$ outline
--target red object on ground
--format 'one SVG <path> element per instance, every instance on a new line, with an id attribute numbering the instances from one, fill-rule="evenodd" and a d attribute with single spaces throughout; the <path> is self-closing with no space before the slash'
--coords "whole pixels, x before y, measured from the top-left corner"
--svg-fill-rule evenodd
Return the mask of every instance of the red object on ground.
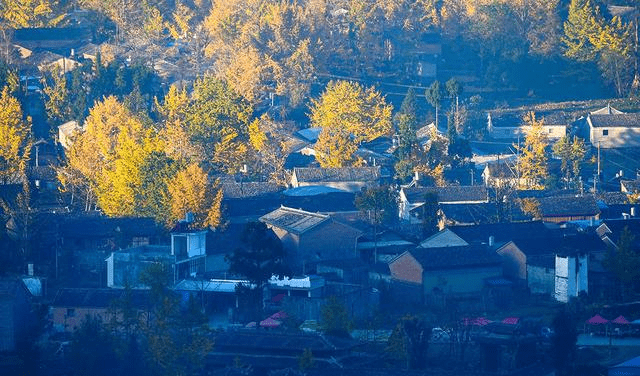
<path id="1" fill-rule="evenodd" d="M 619 324 L 630 324 L 630 322 L 623 316 L 621 315 L 616 318 L 617 319 L 612 320 L 612 323 Z"/>
<path id="2" fill-rule="evenodd" d="M 607 324 L 610 321 L 597 314 L 585 322 L 588 324 L 595 325 Z"/>

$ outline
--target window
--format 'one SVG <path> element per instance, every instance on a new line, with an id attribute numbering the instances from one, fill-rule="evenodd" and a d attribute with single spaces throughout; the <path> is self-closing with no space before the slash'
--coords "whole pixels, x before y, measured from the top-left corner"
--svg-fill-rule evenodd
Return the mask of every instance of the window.
<path id="1" fill-rule="evenodd" d="M 607 129 L 605 129 L 602 131 L 602 135 L 604 136 L 608 136 L 609 133 Z"/>
<path id="2" fill-rule="evenodd" d="M 74 317 L 75 315 L 75 309 L 73 308 L 68 308 L 67 311 L 66 316 L 69 317 Z"/>

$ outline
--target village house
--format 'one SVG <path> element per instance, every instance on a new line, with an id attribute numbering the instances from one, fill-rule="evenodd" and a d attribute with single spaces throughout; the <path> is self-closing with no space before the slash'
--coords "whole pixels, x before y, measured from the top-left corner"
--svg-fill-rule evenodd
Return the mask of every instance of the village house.
<path id="1" fill-rule="evenodd" d="M 438 248 L 419 248 L 404 253 L 393 260 L 389 264 L 392 281 L 396 286 L 393 290 L 398 293 L 408 294 L 405 298 L 420 302 L 435 296 L 445 295 L 471 295 L 480 293 L 485 287 L 485 279 L 502 276 L 502 262 L 499 256 L 494 251 L 483 245 L 469 245 Z"/>
<path id="2" fill-rule="evenodd" d="M 488 162 L 482 172 L 482 178 L 485 186 L 499 188 L 512 187 L 516 187 L 520 185 L 524 185 L 525 181 L 524 179 L 518 180 L 517 168 L 515 160 L 499 160 L 494 162 Z"/>
<path id="3" fill-rule="evenodd" d="M 594 220 L 599 219 L 600 214 L 600 210 L 593 195 L 580 195 L 578 196 L 564 195 L 562 196 L 554 196 L 544 197 L 537 199 L 539 203 L 539 211 L 543 221 L 559 223 L 563 222 L 581 220 Z"/>
<path id="4" fill-rule="evenodd" d="M 427 194 L 432 194 L 436 195 L 438 204 L 443 205 L 483 204 L 489 202 L 489 194 L 486 186 L 476 185 L 478 186 L 458 186 L 436 187 L 401 187 L 399 194 L 399 215 L 400 219 L 413 223 L 419 223 L 422 221 L 420 217 L 420 209 L 425 203 Z"/>
<path id="5" fill-rule="evenodd" d="M 139 319 L 145 322 L 149 320 L 150 295 L 148 290 L 101 289 L 83 288 L 61 288 L 58 291 L 51 305 L 49 314 L 54 330 L 60 332 L 73 332 L 80 328 L 83 323 L 90 319 L 94 319 L 104 323 L 108 322 L 116 313 L 114 304 L 124 299 L 128 293 L 131 305 L 136 311 Z"/>
<path id="6" fill-rule="evenodd" d="M 58 136 L 57 140 L 59 144 L 63 147 L 63 149 L 67 150 L 72 146 L 73 140 L 77 133 L 81 132 L 82 128 L 79 125 L 77 121 L 70 121 L 58 126 Z"/>
<path id="7" fill-rule="evenodd" d="M 107 265 L 106 270 L 107 287 L 122 288 L 128 285 L 134 287 L 143 287 L 139 281 L 140 273 L 151 265 L 160 263 L 166 265 L 172 273 L 172 284 L 174 285 L 181 280 L 194 277 L 199 273 L 206 272 L 206 230 L 191 230 L 186 224 L 182 222 L 171 231 L 171 246 L 159 245 L 155 246 L 145 245 L 112 252 L 105 260 Z"/>
<path id="8" fill-rule="evenodd" d="M 589 141 L 593 147 L 608 148 L 617 148 L 640 147 L 640 113 L 621 113 L 618 110 L 607 113 L 595 112 L 588 115 L 586 119 L 589 135 Z"/>
<path id="9" fill-rule="evenodd" d="M 288 264 L 296 271 L 305 269 L 308 264 L 323 260 L 336 260 L 354 258 L 358 257 L 357 250 L 357 239 L 362 235 L 361 231 L 338 221 L 329 215 L 304 211 L 283 206 L 261 217 L 260 220 L 273 230 L 280 239 L 287 253 Z"/>

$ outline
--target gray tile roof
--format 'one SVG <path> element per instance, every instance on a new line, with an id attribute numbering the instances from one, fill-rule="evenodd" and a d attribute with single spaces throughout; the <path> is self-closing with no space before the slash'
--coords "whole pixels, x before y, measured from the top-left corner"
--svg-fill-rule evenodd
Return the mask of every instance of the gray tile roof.
<path id="1" fill-rule="evenodd" d="M 417 187 L 403 188 L 403 191 L 408 201 L 414 203 L 424 202 L 425 195 L 428 193 L 435 193 L 438 197 L 438 203 L 473 202 L 488 202 L 488 191 L 486 187 L 481 185 L 476 185 L 474 186 L 458 186 L 436 187 Z"/>
<path id="2" fill-rule="evenodd" d="M 297 234 L 301 234 L 321 224 L 330 220 L 330 216 L 318 213 L 314 213 L 282 206 L 279 208 L 261 217 L 260 220 L 268 225 L 283 229 L 291 233 Z"/>
<path id="3" fill-rule="evenodd" d="M 411 255 L 420 263 L 424 270 L 456 269 L 457 268 L 495 265 L 499 265 L 503 262 L 496 252 L 483 245 L 470 245 L 468 246 L 461 246 L 437 248 L 421 248 L 410 251 Z"/>
<path id="4" fill-rule="evenodd" d="M 584 196 L 562 196 L 544 197 L 539 199 L 540 209 L 544 217 L 584 216 L 585 215 L 589 216 L 599 214 L 600 210 L 594 197 L 590 195 L 586 195 Z"/>
<path id="5" fill-rule="evenodd" d="M 640 127 L 640 113 L 627 113 L 623 114 L 612 114 L 608 115 L 592 114 L 589 115 L 589 122 L 592 127 L 623 127 L 627 128 L 636 127 Z"/>
<path id="6" fill-rule="evenodd" d="M 236 181 L 236 179 L 232 177 L 227 177 L 221 180 L 221 186 L 223 190 L 223 194 L 225 198 L 244 198 L 261 196 L 282 191 L 282 187 L 274 182 Z"/>
<path id="7" fill-rule="evenodd" d="M 381 174 L 379 165 L 372 167 L 356 167 L 334 168 L 294 167 L 294 174 L 299 182 L 339 182 L 362 181 L 375 181 L 379 179 Z"/>

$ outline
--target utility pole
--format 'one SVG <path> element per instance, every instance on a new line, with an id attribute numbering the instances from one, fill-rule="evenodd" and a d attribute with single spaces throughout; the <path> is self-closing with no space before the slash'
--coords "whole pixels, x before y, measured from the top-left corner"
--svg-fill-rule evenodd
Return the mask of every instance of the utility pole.
<path id="1" fill-rule="evenodd" d="M 599 176 L 601 172 L 600 148 L 600 141 L 598 141 L 597 150 L 597 172 L 598 176 Z"/>

